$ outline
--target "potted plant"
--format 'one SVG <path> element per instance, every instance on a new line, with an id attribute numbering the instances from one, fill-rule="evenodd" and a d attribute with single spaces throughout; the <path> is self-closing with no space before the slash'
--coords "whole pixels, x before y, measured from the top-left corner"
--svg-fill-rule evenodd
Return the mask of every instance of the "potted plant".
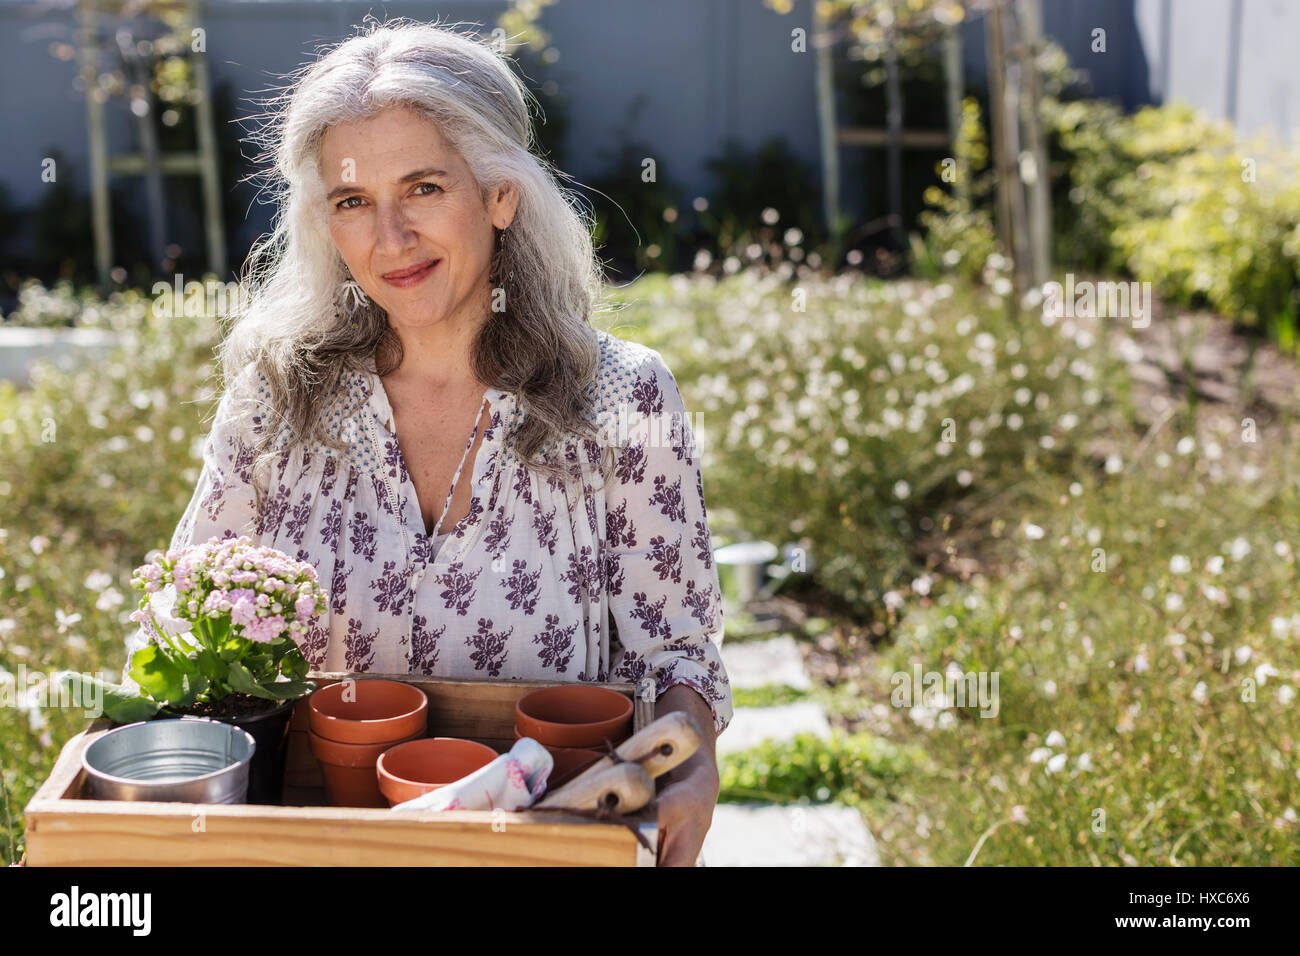
<path id="1" fill-rule="evenodd" d="M 237 725 L 252 734 L 257 744 L 250 770 L 248 802 L 279 804 L 289 724 L 295 701 L 315 690 L 315 684 L 305 679 L 310 668 L 297 643 L 315 617 L 325 611 L 326 599 L 313 566 L 245 537 L 213 539 L 180 551 L 168 551 L 136 569 L 131 584 L 145 593 L 131 620 L 142 624 L 155 640 L 132 655 L 128 675 L 139 687 L 99 682 L 106 715 L 117 724 L 192 714 Z M 170 586 L 177 595 L 171 618 L 191 624 L 189 633 L 170 633 L 159 619 L 152 602 L 155 594 Z"/>

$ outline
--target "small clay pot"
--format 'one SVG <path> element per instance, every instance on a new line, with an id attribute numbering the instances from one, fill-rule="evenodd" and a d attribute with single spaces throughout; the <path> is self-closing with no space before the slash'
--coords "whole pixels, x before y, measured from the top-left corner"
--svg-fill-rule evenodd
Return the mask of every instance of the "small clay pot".
<path id="1" fill-rule="evenodd" d="M 368 744 L 349 744 L 325 739 L 313 732 L 309 732 L 310 748 L 321 767 L 331 806 L 366 807 L 386 807 L 387 803 L 379 789 L 376 776 L 376 764 L 383 752 L 399 744 L 420 739 L 424 736 L 422 732 L 399 739 Z"/>
<path id="2" fill-rule="evenodd" d="M 409 800 L 466 777 L 495 760 L 499 754 L 490 747 L 473 741 L 456 738 L 436 737 L 413 740 L 388 749 L 379 757 L 376 767 L 378 786 L 390 806 Z"/>
<path id="3" fill-rule="evenodd" d="M 403 740 L 415 734 L 423 736 L 428 730 L 428 698 L 418 687 L 397 681 L 378 679 L 360 679 L 353 681 L 341 681 L 318 689 L 309 697 L 310 730 L 320 737 L 342 743 L 361 744 Z"/>
<path id="4" fill-rule="evenodd" d="M 547 790 L 553 790 L 577 776 L 606 754 L 601 751 L 583 748 L 568 748 L 547 747 L 555 763 L 547 782 Z"/>
<path id="5" fill-rule="evenodd" d="M 607 755 L 605 750 L 590 748 L 559 747 L 541 744 L 553 758 L 553 768 L 547 782 L 547 790 L 552 790 L 578 775 L 598 759 Z M 516 742 L 524 736 L 516 724 L 515 731 Z"/>
<path id="6" fill-rule="evenodd" d="M 606 740 L 616 744 L 626 738 L 631 732 L 633 721 L 633 701 L 626 695 L 604 688 L 575 684 L 548 687 L 525 694 L 516 701 L 516 730 L 520 735 L 531 737 L 546 746 L 588 748 L 602 746 Z"/>

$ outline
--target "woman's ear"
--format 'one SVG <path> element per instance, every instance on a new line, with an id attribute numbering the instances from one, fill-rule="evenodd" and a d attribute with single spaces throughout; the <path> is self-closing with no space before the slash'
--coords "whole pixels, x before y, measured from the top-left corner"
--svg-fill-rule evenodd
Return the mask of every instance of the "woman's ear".
<path id="1" fill-rule="evenodd" d="M 507 183 L 495 191 L 492 207 L 492 224 L 499 229 L 506 229 L 511 225 L 517 212 L 519 198 L 519 194 L 513 183 Z"/>

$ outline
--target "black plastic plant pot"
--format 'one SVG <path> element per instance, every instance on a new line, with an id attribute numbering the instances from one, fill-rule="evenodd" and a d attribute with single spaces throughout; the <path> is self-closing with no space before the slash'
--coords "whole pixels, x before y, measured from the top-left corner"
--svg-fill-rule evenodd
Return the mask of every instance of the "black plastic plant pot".
<path id="1" fill-rule="evenodd" d="M 239 727 L 252 735 L 256 743 L 256 749 L 250 764 L 250 776 L 247 803 L 253 804 L 281 805 L 289 731 L 296 700 L 290 700 L 265 713 L 224 719 L 224 721 Z"/>

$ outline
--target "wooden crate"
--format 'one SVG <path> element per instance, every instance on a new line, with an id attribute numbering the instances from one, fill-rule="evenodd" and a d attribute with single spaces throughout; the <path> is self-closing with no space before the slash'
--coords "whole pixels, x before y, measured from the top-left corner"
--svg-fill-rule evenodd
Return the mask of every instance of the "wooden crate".
<path id="1" fill-rule="evenodd" d="M 309 749 L 307 698 L 295 706 L 287 755 L 283 806 L 202 804 L 95 800 L 89 797 L 80 755 L 87 745 L 115 725 L 100 717 L 65 745 L 50 775 L 26 807 L 26 866 L 51 866 L 462 865 L 655 865 L 655 856 L 643 848 L 626 826 L 561 812 L 422 811 L 394 813 L 386 809 L 328 807 L 320 768 Z M 536 681 L 447 680 L 410 675 L 314 673 L 309 676 L 321 686 L 350 677 L 400 680 L 420 687 L 429 698 L 429 735 L 471 738 L 504 753 L 514 744 L 514 702 L 526 692 L 562 682 Z M 634 699 L 634 732 L 653 721 L 653 684 L 639 697 L 632 683 L 601 683 Z M 654 803 L 630 817 L 653 848 L 658 844 Z"/>

